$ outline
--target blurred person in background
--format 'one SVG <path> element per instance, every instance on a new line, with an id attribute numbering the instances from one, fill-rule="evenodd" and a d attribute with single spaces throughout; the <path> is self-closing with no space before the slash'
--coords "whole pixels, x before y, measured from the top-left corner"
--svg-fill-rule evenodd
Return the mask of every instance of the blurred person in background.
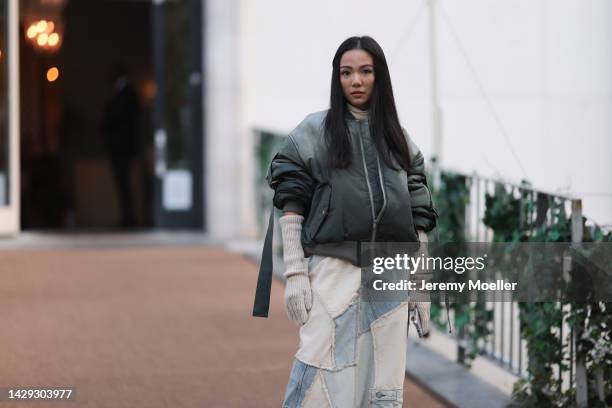
<path id="1" fill-rule="evenodd" d="M 112 68 L 111 75 L 113 91 L 105 106 L 101 126 L 102 137 L 109 156 L 114 181 L 120 205 L 120 227 L 132 227 L 136 225 L 133 194 L 131 187 L 131 174 L 132 164 L 139 154 L 139 138 L 140 104 L 137 93 L 131 81 L 127 67 L 123 63 L 118 63 Z"/>
<path id="2" fill-rule="evenodd" d="M 399 123 L 386 59 L 380 45 L 370 37 L 350 37 L 342 43 L 333 58 L 330 109 L 308 115 L 290 134 L 270 165 L 267 178 L 274 191 L 274 206 L 284 211 L 280 221 L 286 282 L 284 301 L 289 318 L 299 325 L 299 344 L 285 393 L 282 407 L 402 407 L 409 310 L 415 310 L 419 315 L 424 335 L 428 333 L 430 303 L 426 301 L 366 302 L 361 300 L 362 291 L 358 241 L 403 242 L 427 242 L 426 233 L 436 226 L 437 216 L 425 178 L 423 155 Z M 270 226 L 263 255 L 253 315 L 266 317 L 268 313 L 271 246 Z"/>

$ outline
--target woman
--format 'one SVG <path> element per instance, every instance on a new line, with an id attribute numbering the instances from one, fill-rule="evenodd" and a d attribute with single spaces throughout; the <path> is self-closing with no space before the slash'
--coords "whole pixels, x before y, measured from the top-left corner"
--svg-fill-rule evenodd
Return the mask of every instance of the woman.
<path id="1" fill-rule="evenodd" d="M 350 37 L 340 45 L 333 59 L 330 110 L 309 114 L 291 133 L 271 163 L 267 179 L 274 191 L 274 205 L 284 212 L 280 219 L 286 280 L 285 303 L 289 318 L 300 325 L 300 340 L 282 407 L 401 407 L 405 372 L 405 355 L 409 308 L 417 308 L 424 332 L 428 332 L 429 302 L 363 302 L 361 296 L 360 245 L 365 241 L 426 242 L 426 232 L 435 227 L 437 218 L 424 173 L 422 154 L 399 124 L 387 63 L 382 49 L 371 37 Z M 271 230 L 269 226 L 253 315 L 268 316 Z"/>

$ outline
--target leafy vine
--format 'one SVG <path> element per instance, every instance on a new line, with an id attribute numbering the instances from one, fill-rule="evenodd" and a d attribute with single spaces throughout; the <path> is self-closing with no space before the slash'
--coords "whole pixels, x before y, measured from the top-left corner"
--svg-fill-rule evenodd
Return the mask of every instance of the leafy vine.
<path id="1" fill-rule="evenodd" d="M 527 375 L 516 382 L 513 390 L 511 407 L 566 407 L 575 406 L 576 391 L 575 385 L 563 392 L 560 375 L 570 370 L 571 351 L 575 351 L 575 360 L 584 360 L 587 370 L 588 406 L 601 407 L 612 405 L 612 320 L 610 316 L 610 303 L 594 301 L 587 289 L 577 286 L 578 279 L 570 279 L 564 289 L 569 292 L 586 291 L 579 298 L 584 298 L 586 302 L 522 302 L 518 302 L 521 336 L 527 348 Z M 517 188 L 508 188 L 501 184 L 496 184 L 493 194 L 485 194 L 485 213 L 482 222 L 493 231 L 493 241 L 513 243 L 528 242 L 572 242 L 572 223 L 567 210 L 568 200 L 535 192 L 527 184 Z M 462 175 L 442 172 L 433 193 L 439 213 L 438 227 L 440 243 L 466 243 L 465 213 L 470 197 L 468 179 Z M 478 301 L 470 305 L 452 304 L 455 314 L 455 327 L 464 337 L 463 342 L 468 346 L 464 361 L 468 367 L 475 357 L 482 352 L 482 345 L 489 335 L 488 324 L 493 319 L 493 312 L 486 309 L 484 302 Z M 612 232 L 606 233 L 598 226 L 589 226 L 583 217 L 583 242 L 612 242 Z M 570 350 L 569 341 L 563 341 L 559 327 L 565 321 L 577 336 L 575 350 Z M 440 304 L 432 304 L 432 321 L 442 329 L 445 324 Z M 552 263 L 545 256 L 536 257 L 536 268 L 548 268 Z M 570 276 L 584 275 L 580 265 L 572 265 Z"/>

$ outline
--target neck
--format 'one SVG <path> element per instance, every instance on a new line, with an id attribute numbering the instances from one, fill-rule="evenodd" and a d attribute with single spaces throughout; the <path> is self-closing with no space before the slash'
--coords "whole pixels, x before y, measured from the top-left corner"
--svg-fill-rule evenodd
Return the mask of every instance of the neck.
<path id="1" fill-rule="evenodd" d="M 359 108 L 347 102 L 347 106 L 351 114 L 358 120 L 364 120 L 368 118 L 369 112 L 367 109 L 365 110 Z"/>

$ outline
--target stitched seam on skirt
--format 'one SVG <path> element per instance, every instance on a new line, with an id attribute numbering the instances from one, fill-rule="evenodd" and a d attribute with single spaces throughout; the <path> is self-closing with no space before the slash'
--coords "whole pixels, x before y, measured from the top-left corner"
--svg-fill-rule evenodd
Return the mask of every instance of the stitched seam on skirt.
<path id="1" fill-rule="evenodd" d="M 372 326 L 381 327 L 385 325 L 388 317 L 393 313 L 397 312 L 401 307 L 407 307 L 408 303 L 409 302 L 400 302 L 400 304 L 382 315 L 370 323 L 370 331 L 372 327 Z"/>
<path id="2" fill-rule="evenodd" d="M 305 375 L 305 374 L 307 370 L 307 366 L 304 366 L 300 380 L 299 384 L 298 384 L 296 396 L 297 398 L 297 402 L 301 402 L 299 400 L 300 394 L 301 396 L 301 391 Z M 302 401 L 303 403 L 303 400 Z"/>
<path id="3" fill-rule="evenodd" d="M 300 407 L 304 407 L 310 396 L 314 391 L 315 386 L 317 378 L 319 374 L 319 370 L 317 370 L 317 372 L 314 377 L 312 382 L 311 383 L 309 388 L 305 393 L 304 398 L 299 406 Z"/>
<path id="4" fill-rule="evenodd" d="M 353 304 L 355 297 L 353 297 L 348 305 L 343 312 L 339 314 L 336 318 L 331 318 L 334 325 L 332 332 L 331 347 L 331 359 L 334 369 L 338 369 L 338 367 L 344 367 L 348 366 L 355 365 L 354 363 L 350 364 L 346 364 L 340 365 L 336 364 L 336 358 L 335 360 L 336 350 L 335 343 L 336 338 L 335 333 L 336 335 L 336 319 L 341 316 L 345 313 L 347 313 L 350 308 Z M 357 338 L 355 335 L 353 338 L 355 343 Z M 356 319 L 358 318 L 358 314 L 355 318 Z M 357 326 L 356 321 L 354 326 Z M 352 360 L 355 360 L 354 355 Z M 352 349 L 355 350 L 355 347 Z"/>
<path id="5" fill-rule="evenodd" d="M 340 365 L 336 365 L 334 356 L 335 346 L 335 323 L 334 319 L 331 319 L 334 325 L 332 332 L 332 336 L 331 349 L 332 347 L 331 361 L 332 365 L 331 366 L 323 364 L 319 361 L 316 362 L 302 357 L 294 356 L 299 360 L 306 364 L 311 365 L 320 369 L 326 370 L 331 372 L 335 372 L 340 371 L 348 367 L 357 366 L 357 340 L 359 335 L 355 336 L 355 357 L 352 363 Z M 313 289 L 313 297 L 318 297 L 321 304 L 323 308 L 330 317 L 329 313 L 321 300 L 321 298 L 317 292 Z M 358 334 L 358 326 L 356 323 L 355 328 L 356 333 Z M 360 301 L 358 307 L 361 307 L 361 303 Z"/>
<path id="6" fill-rule="evenodd" d="M 329 316 L 333 324 L 333 326 L 331 332 L 331 337 L 330 358 L 331 363 L 334 368 L 336 367 L 335 356 L 335 342 L 336 338 L 335 333 L 336 325 L 335 321 L 328 312 L 328 316 Z"/>
<path id="7" fill-rule="evenodd" d="M 314 289 L 312 289 L 313 299 L 315 295 L 320 299 L 319 300 L 321 305 L 323 309 L 328 316 L 331 320 L 331 321 L 335 321 L 334 320 L 331 314 L 327 308 L 325 304 L 322 300 L 322 298 L 318 292 Z"/>
<path id="8" fill-rule="evenodd" d="M 314 361 L 307 359 L 302 358 L 298 358 L 297 353 L 295 358 L 305 363 L 313 366 L 319 369 L 326 369 L 331 371 L 335 371 L 335 363 L 333 358 L 334 356 L 332 351 L 330 350 L 331 355 L 332 359 L 331 360 L 332 366 L 326 365 L 319 361 Z M 313 309 L 314 307 L 314 298 L 317 297 L 321 306 L 325 312 L 331 320 L 333 322 L 329 313 L 327 309 L 322 301 L 320 296 L 316 290 L 312 289 L 313 303 Z M 332 350 L 334 346 L 333 344 L 334 338 L 335 326 L 331 329 L 332 335 L 331 341 L 332 340 L 331 346 Z M 305 325 L 309 321 L 311 316 L 310 313 L 308 319 Z"/>
<path id="9" fill-rule="evenodd" d="M 360 358 L 359 351 L 359 342 L 358 342 L 360 334 L 359 335 L 360 317 L 362 312 L 361 308 L 363 307 L 363 303 L 359 300 L 357 308 L 357 315 L 356 319 L 357 319 L 355 326 L 356 326 L 355 349 L 355 357 L 354 361 L 356 365 Z M 358 378 L 358 371 L 356 368 L 353 378 L 354 383 L 353 388 L 353 407 L 357 406 L 356 405 L 356 398 L 358 386 L 357 376 Z M 358 295 L 361 300 L 361 289 L 358 289 Z"/>
<path id="10" fill-rule="evenodd" d="M 331 333 L 329 356 L 331 362 L 332 368 L 335 367 L 335 322 L 326 306 L 318 292 L 312 289 L 313 297 L 316 295 L 319 299 L 319 302 L 325 312 L 333 325 Z M 317 366 L 321 367 L 324 365 L 320 362 Z"/>
<path id="11" fill-rule="evenodd" d="M 374 368 L 375 372 L 374 379 L 374 385 L 376 386 L 380 376 L 378 374 L 380 369 L 379 364 L 378 357 L 378 353 L 377 336 L 375 336 L 373 331 L 372 331 L 372 327 L 379 328 L 385 326 L 384 321 L 393 312 L 397 312 L 402 307 L 407 305 L 407 303 L 403 302 L 402 303 L 388 312 L 383 315 L 370 324 L 370 330 L 372 333 L 373 346 L 374 350 Z M 383 324 L 375 324 L 383 318 L 386 318 L 383 320 Z"/>
<path id="12" fill-rule="evenodd" d="M 326 257 L 317 264 L 316 268 L 326 261 L 329 261 L 325 263 L 339 262 L 344 263 L 348 265 L 352 265 L 350 263 L 341 259 L 333 257 Z M 359 284 L 353 291 L 352 290 L 353 294 L 349 301 L 349 306 L 352 301 L 357 298 L 361 298 L 360 288 L 362 284 Z M 325 310 L 332 320 L 334 319 L 334 315 L 333 315 L 332 311 L 327 308 L 324 302 L 320 302 L 324 305 Z M 345 267 L 343 266 L 338 267 L 334 266 L 328 267 L 329 266 L 325 265 L 325 271 L 329 268 L 334 269 L 341 269 Z M 339 316 L 344 312 L 337 314 L 336 318 Z M 348 307 L 344 309 L 345 311 Z"/>
<path id="13" fill-rule="evenodd" d="M 356 366 L 359 359 L 359 348 L 358 346 L 360 318 L 361 296 L 361 292 L 359 288 L 354 298 L 353 298 L 350 305 L 357 301 L 357 310 L 355 315 L 354 330 L 354 339 L 353 362 Z M 353 386 L 353 390 L 352 407 L 356 406 L 355 402 L 357 391 L 357 382 L 358 372 L 357 367 L 354 371 L 353 380 L 354 384 Z"/>
<path id="14" fill-rule="evenodd" d="M 304 363 L 312 366 L 320 370 L 325 370 L 331 372 L 337 372 L 349 367 L 356 366 L 356 362 L 351 363 L 340 366 L 331 366 L 333 367 L 323 365 L 297 356 L 295 356 L 295 358 Z"/>
<path id="15" fill-rule="evenodd" d="M 372 334 L 373 355 L 374 361 L 374 376 L 373 383 L 375 387 L 379 378 L 379 374 L 378 373 L 380 369 L 379 364 L 378 357 L 378 353 L 377 340 L 372 329 L 372 325 L 370 325 L 370 330 Z"/>
<path id="16" fill-rule="evenodd" d="M 324 369 L 332 372 L 339 371 L 347 367 L 356 366 L 357 351 L 355 351 L 355 357 L 353 363 L 337 366 L 335 362 L 335 321 L 322 299 L 317 290 L 312 289 L 313 301 L 313 308 L 314 306 L 314 298 L 317 297 L 321 306 L 334 325 L 331 332 L 331 346 L 330 348 L 331 366 L 322 364 L 320 361 L 316 362 L 308 359 L 294 357 L 307 364 L 311 365 L 320 369 Z M 352 303 L 356 301 L 359 302 L 359 307 L 361 307 L 360 294 L 360 289 L 358 289 L 351 299 L 351 300 L 345 311 L 346 312 Z M 357 349 L 357 340 L 359 336 L 358 329 L 358 325 L 357 323 L 355 329 L 357 334 L 354 339 L 355 343 L 355 350 Z M 336 258 L 326 257 L 317 264 L 315 268 L 318 268 L 326 259 L 334 259 Z M 355 318 L 359 320 L 359 309 Z M 309 317 L 305 325 L 310 319 L 310 313 Z"/>
<path id="17" fill-rule="evenodd" d="M 358 332 L 358 325 L 357 321 L 359 317 L 358 311 L 354 318 L 355 334 L 353 337 L 354 346 L 353 344 L 353 363 L 344 364 L 340 365 L 336 364 L 335 354 L 336 352 L 335 343 L 335 339 L 336 319 L 348 312 L 351 307 L 355 302 L 359 302 L 359 295 L 357 292 L 351 299 L 347 307 L 337 317 L 332 319 L 334 323 L 334 327 L 332 333 L 332 340 L 331 347 L 332 351 L 331 356 L 331 360 L 333 365 L 333 369 L 329 371 L 338 371 L 344 368 L 352 366 L 356 366 L 356 355 Z"/>
<path id="18" fill-rule="evenodd" d="M 319 374 L 321 383 L 323 390 L 325 396 L 329 405 L 329 407 L 334 408 L 336 408 L 332 401 L 331 397 L 330 397 L 324 377 L 320 369 L 318 373 Z"/>

